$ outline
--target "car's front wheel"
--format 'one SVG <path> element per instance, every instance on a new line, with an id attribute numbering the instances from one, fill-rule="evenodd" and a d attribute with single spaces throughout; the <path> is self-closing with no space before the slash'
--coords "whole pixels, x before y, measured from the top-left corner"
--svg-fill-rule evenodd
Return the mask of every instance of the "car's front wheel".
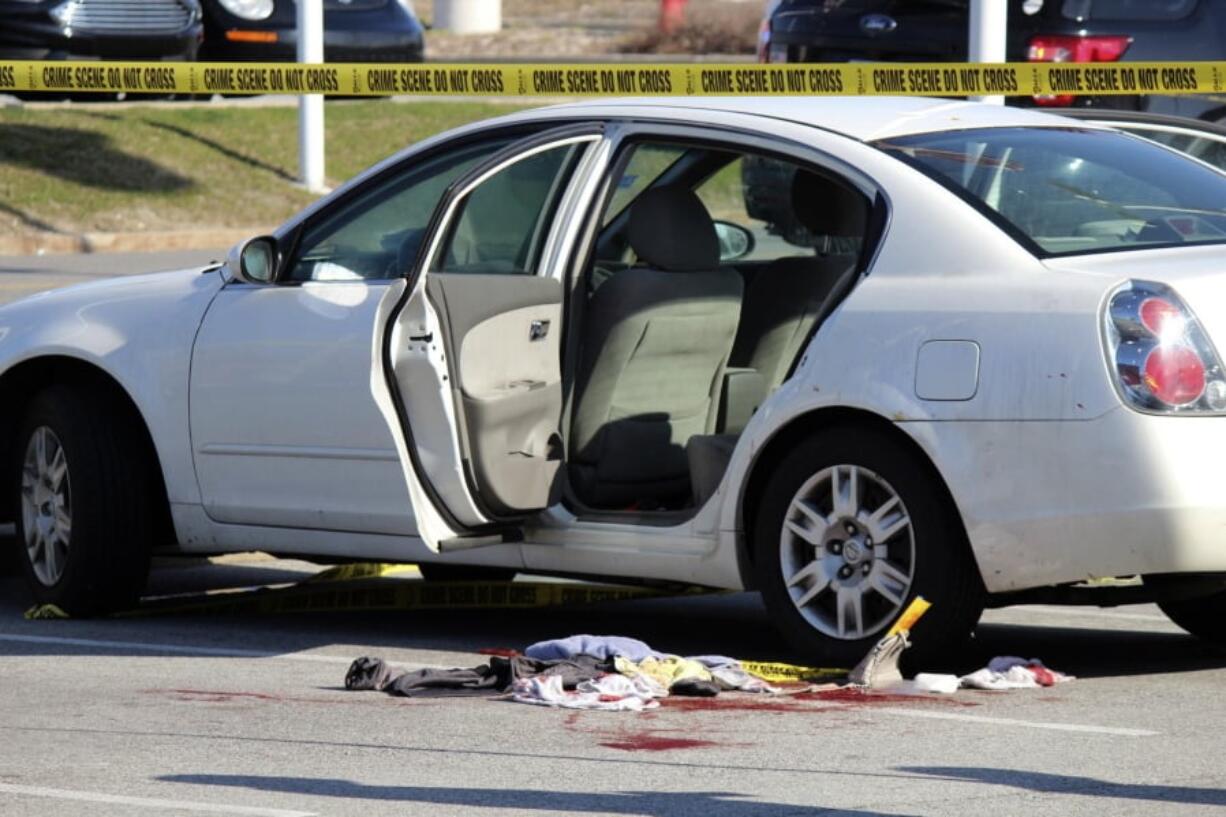
<path id="1" fill-rule="evenodd" d="M 753 543 L 759 590 L 777 626 L 806 659 L 844 666 L 854 665 L 886 632 L 917 594 L 934 605 L 914 631 L 915 655 L 937 656 L 966 640 L 983 609 L 983 588 L 960 527 L 935 475 L 909 450 L 881 432 L 859 428 L 835 428 L 807 439 L 781 461 L 766 487 L 756 517 Z"/>
<path id="2" fill-rule="evenodd" d="M 75 617 L 105 613 L 131 605 L 138 599 L 148 573 L 153 535 L 152 488 L 147 465 L 140 456 L 140 441 L 131 419 L 115 401 L 77 386 L 56 385 L 34 397 L 16 439 L 11 466 L 18 550 L 29 585 L 38 604 L 54 604 Z"/>

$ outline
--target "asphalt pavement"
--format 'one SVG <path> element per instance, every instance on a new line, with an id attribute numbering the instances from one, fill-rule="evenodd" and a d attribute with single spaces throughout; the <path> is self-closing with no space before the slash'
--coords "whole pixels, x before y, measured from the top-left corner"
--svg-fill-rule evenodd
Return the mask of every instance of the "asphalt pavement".
<path id="1" fill-rule="evenodd" d="M 471 666 L 487 660 L 483 648 L 522 648 L 533 641 L 583 632 L 628 635 L 678 654 L 724 653 L 739 658 L 809 662 L 785 647 L 752 593 L 649 599 L 535 610 L 404 611 L 334 610 L 287 615 L 156 616 L 97 620 L 25 621 L 29 600 L 19 580 L 3 579 L 0 593 L 0 815 L 364 815 L 618 815 L 724 817 L 851 815 L 1197 815 L 1226 813 L 1226 707 L 1221 703 L 1226 655 L 1185 635 L 1151 605 L 1111 609 L 1034 607 L 990 611 L 957 664 L 927 669 L 970 670 L 996 655 L 1036 657 L 1078 679 L 1055 688 L 998 693 L 962 691 L 952 696 L 855 698 L 821 693 L 787 698 L 669 699 L 660 709 L 640 714 L 565 711 L 472 697 L 406 699 L 342 689 L 345 669 L 355 656 L 377 655 L 403 666 Z M 297 582 L 321 566 L 254 556 L 158 562 L 148 592 L 158 596 Z M 3 294 L 19 276 L 26 286 L 193 263 L 183 258 L 95 257 L 0 260 Z M 421 581 L 411 573 L 386 581 Z"/>
<path id="2" fill-rule="evenodd" d="M 482 648 L 521 648 L 538 639 L 584 632 L 627 634 L 677 654 L 724 653 L 741 658 L 804 660 L 782 645 L 752 594 L 652 599 L 539 611 L 325 612 L 277 616 L 163 617 L 90 621 L 24 621 L 25 590 L 12 580 L 0 585 L 0 813 L 7 815 L 213 814 L 286 815 L 627 815 L 725 817 L 848 815 L 1202 815 L 1226 807 L 1221 765 L 1226 717 L 1220 699 L 1226 657 L 1183 635 L 1150 606 L 1117 610 L 1022 608 L 990 612 L 960 670 L 1000 653 L 1038 657 L 1079 678 L 1056 688 L 999 693 L 963 691 L 949 697 L 849 699 L 843 697 L 672 699 L 650 713 L 570 712 L 483 698 L 404 699 L 342 689 L 346 666 L 357 655 L 379 655 L 401 666 L 472 666 L 486 661 Z M 154 571 L 151 593 L 292 581 L 319 568 L 294 562 L 260 561 L 248 564 L 163 566 Z"/>

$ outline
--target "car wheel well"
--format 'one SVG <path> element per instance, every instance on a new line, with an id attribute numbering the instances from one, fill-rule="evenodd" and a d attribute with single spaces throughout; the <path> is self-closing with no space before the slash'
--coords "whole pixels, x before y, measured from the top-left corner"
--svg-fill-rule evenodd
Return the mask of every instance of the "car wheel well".
<path id="1" fill-rule="evenodd" d="M 978 564 L 970 545 L 961 513 L 944 479 L 928 455 L 915 440 L 884 417 L 867 411 L 845 407 L 832 407 L 817 410 L 795 418 L 771 437 L 755 459 L 746 480 L 738 510 L 738 529 L 742 531 L 738 548 L 738 562 L 742 576 L 749 584 L 755 575 L 752 537 L 757 521 L 756 514 L 761 505 L 764 491 L 776 466 L 804 439 L 814 434 L 834 427 L 875 431 L 890 439 L 911 453 L 922 466 L 929 471 L 946 502 L 968 558 L 978 571 Z"/>
<path id="2" fill-rule="evenodd" d="M 152 484 L 157 492 L 155 507 L 161 508 L 160 519 L 156 520 L 159 541 L 170 543 L 176 541 L 161 464 L 146 422 L 140 410 L 125 388 L 111 375 L 94 364 L 69 356 L 45 356 L 24 361 L 0 375 L 0 430 L 0 465 L 11 462 L 18 432 L 31 400 L 43 389 L 54 384 L 64 384 L 88 387 L 102 400 L 110 402 L 133 427 L 139 451 L 134 452 L 150 471 Z M 14 518 L 11 491 L 0 489 L 0 520 L 11 522 Z"/>

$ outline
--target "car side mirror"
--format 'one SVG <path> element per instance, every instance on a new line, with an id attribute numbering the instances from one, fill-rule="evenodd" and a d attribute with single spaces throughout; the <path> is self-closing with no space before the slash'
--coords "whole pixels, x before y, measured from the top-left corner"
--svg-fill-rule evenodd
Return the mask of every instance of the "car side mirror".
<path id="1" fill-rule="evenodd" d="M 232 248 L 227 258 L 226 266 L 233 276 L 241 282 L 252 284 L 264 284 L 271 283 L 275 275 L 278 252 L 276 239 L 270 236 L 260 236 L 240 242 Z"/>
<path id="2" fill-rule="evenodd" d="M 719 243 L 721 263 L 727 263 L 741 259 L 749 255 L 756 248 L 756 239 L 752 232 L 743 226 L 731 222 L 716 220 L 714 224 Z"/>

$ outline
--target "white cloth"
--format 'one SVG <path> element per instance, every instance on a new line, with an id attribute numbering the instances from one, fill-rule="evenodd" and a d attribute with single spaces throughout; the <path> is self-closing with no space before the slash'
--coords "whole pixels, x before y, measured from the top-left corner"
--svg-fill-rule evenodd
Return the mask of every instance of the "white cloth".
<path id="1" fill-rule="evenodd" d="M 781 690 L 772 686 L 762 679 L 749 673 L 737 664 L 709 668 L 712 677 L 720 686 L 722 690 L 734 690 L 746 692 L 777 693 Z"/>
<path id="2" fill-rule="evenodd" d="M 1075 680 L 1074 677 L 1048 668 L 1038 659 L 1025 659 L 1014 656 L 1002 656 L 991 659 L 986 667 L 961 678 L 962 687 L 992 690 L 1005 690 L 1044 687 Z"/>
<path id="3" fill-rule="evenodd" d="M 961 685 L 961 679 L 954 675 L 927 673 L 919 673 L 912 679 L 887 687 L 887 691 L 898 694 L 912 694 L 916 695 L 933 694 L 951 694 L 957 691 Z"/>
<path id="4" fill-rule="evenodd" d="M 520 703 L 576 709 L 619 711 L 642 711 L 660 706 L 655 699 L 657 691 L 646 681 L 617 674 L 607 674 L 598 678 L 580 683 L 574 691 L 563 690 L 561 676 L 541 676 L 517 680 L 513 683 L 511 691 L 513 700 Z"/>
<path id="5" fill-rule="evenodd" d="M 1015 666 L 1003 672 L 995 671 L 989 668 L 983 668 L 961 678 L 961 685 L 965 687 L 988 690 L 1004 690 L 1030 688 L 1037 688 L 1039 685 L 1032 673 L 1023 667 Z"/>

